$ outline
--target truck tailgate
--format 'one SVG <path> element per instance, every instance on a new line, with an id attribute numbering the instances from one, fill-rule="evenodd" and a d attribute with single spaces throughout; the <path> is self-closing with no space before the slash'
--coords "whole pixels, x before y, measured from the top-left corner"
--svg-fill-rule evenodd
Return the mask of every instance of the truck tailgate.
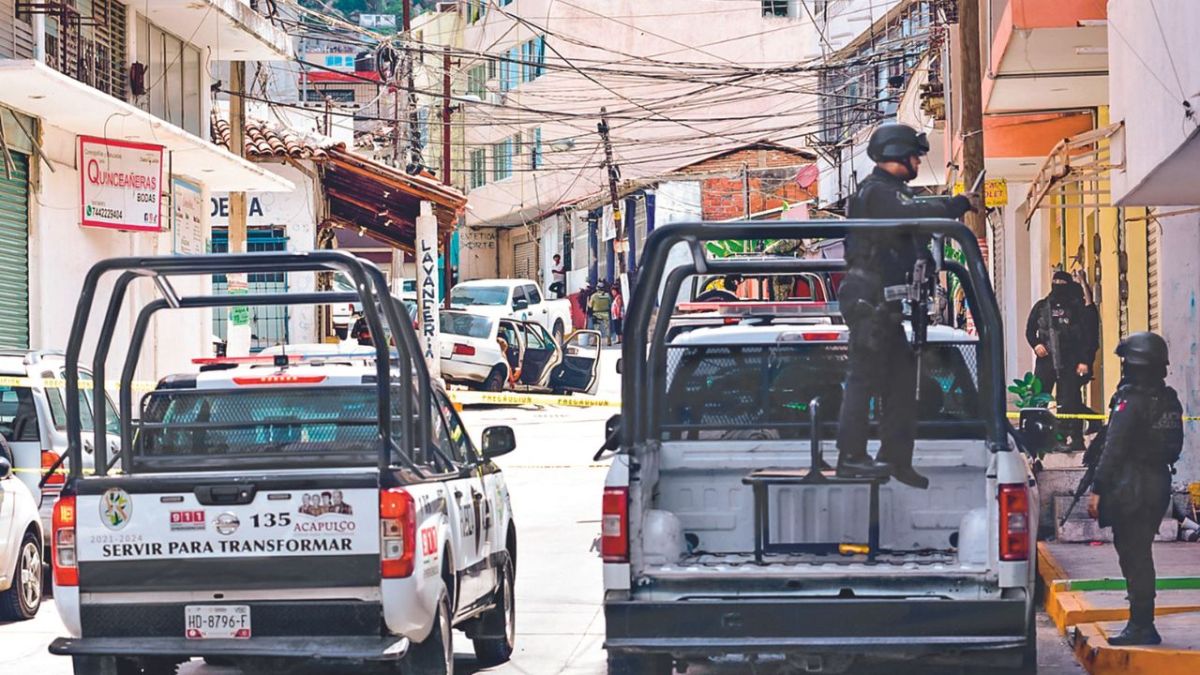
<path id="1" fill-rule="evenodd" d="M 377 586 L 379 582 L 378 474 L 370 470 L 274 472 L 269 475 L 176 474 L 80 480 L 77 498 L 77 532 L 80 586 L 83 593 L 170 591 L 224 591 Z"/>

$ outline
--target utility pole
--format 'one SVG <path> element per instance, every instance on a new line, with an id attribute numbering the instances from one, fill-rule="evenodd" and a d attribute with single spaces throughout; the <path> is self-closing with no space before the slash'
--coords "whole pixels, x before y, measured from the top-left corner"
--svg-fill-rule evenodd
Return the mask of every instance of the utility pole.
<path id="1" fill-rule="evenodd" d="M 239 157 L 245 157 L 245 106 L 246 66 L 244 61 L 235 61 L 230 63 L 230 150 Z M 244 306 L 229 307 L 227 315 L 226 352 L 227 356 L 247 356 L 250 350 L 251 334 L 249 323 L 249 308 Z M 247 227 L 247 208 L 245 192 L 237 191 L 229 193 L 228 253 L 246 253 Z M 227 289 L 230 294 L 244 294 L 248 292 L 247 278 L 246 274 L 230 274 L 227 278 Z"/>
<path id="2" fill-rule="evenodd" d="M 452 186 L 452 160 L 451 156 L 452 142 L 451 71 L 452 65 L 450 47 L 446 45 L 443 52 L 442 131 L 442 142 L 441 163 L 442 181 L 445 186 Z M 452 239 L 452 234 L 447 234 L 443 248 L 444 272 L 443 305 L 445 309 L 451 309 L 450 294 L 453 279 L 450 246 Z"/>
<path id="3" fill-rule="evenodd" d="M 750 185 L 748 164 L 743 162 L 742 167 L 743 188 L 744 210 L 744 217 L 746 220 L 750 220 L 751 213 L 750 194 Z"/>
<path id="4" fill-rule="evenodd" d="M 980 49 L 980 21 L 978 0 L 959 0 L 958 16 L 959 34 L 960 87 L 962 106 L 963 162 L 961 177 L 965 189 L 972 184 L 984 169 L 984 141 L 982 127 L 983 121 L 981 84 L 982 72 Z M 976 237 L 981 239 L 985 237 L 986 211 L 979 213 L 966 213 L 965 222 Z"/>
<path id="5" fill-rule="evenodd" d="M 610 198 L 612 205 L 615 230 L 615 239 L 613 245 L 617 253 L 618 267 L 618 274 L 626 273 L 625 236 L 623 222 L 618 196 L 619 168 L 613 163 L 613 155 L 606 109 L 601 107 L 601 120 L 598 124 L 598 130 L 604 146 L 605 156 L 605 165 L 607 169 Z"/>
<path id="6" fill-rule="evenodd" d="M 404 167 L 415 165 L 419 171 L 424 162 L 421 156 L 420 136 L 414 75 L 415 70 L 412 53 L 411 36 L 412 0 L 403 0 L 403 38 L 405 42 L 403 63 L 407 93 L 406 108 L 408 123 L 408 150 Z"/>

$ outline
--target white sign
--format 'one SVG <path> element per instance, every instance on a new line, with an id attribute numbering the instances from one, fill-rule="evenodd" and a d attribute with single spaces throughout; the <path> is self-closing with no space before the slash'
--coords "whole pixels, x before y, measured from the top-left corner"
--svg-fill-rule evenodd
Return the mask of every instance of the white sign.
<path id="1" fill-rule="evenodd" d="M 359 19 L 360 26 L 367 28 L 397 28 L 397 17 L 393 14 L 360 14 Z"/>
<path id="2" fill-rule="evenodd" d="M 203 194 L 200 187 L 179 178 L 173 178 L 171 198 L 172 216 L 173 248 L 175 253 L 191 255 L 206 253 L 206 234 L 204 226 L 204 210 Z"/>
<path id="3" fill-rule="evenodd" d="M 162 232 L 161 214 L 163 146 L 80 136 L 81 222 L 83 226 L 123 230 Z"/>
<path id="4" fill-rule="evenodd" d="M 118 488 L 100 496 L 78 496 L 78 551 L 82 561 L 112 561 L 158 559 L 252 557 L 280 555 L 332 556 L 379 553 L 378 491 L 367 489 L 331 489 L 293 490 L 271 496 L 287 496 L 283 499 L 269 499 L 261 492 L 251 505 L 201 505 L 192 493 L 184 493 L 180 502 L 164 502 L 160 494 L 127 494 Z"/>
<path id="5" fill-rule="evenodd" d="M 299 221 L 312 222 L 313 216 L 307 196 L 303 191 L 298 190 L 290 193 L 246 193 L 247 225 L 251 227 L 260 226 L 291 226 Z M 230 211 L 229 192 L 211 193 L 209 208 L 212 225 L 218 227 L 228 226 Z"/>

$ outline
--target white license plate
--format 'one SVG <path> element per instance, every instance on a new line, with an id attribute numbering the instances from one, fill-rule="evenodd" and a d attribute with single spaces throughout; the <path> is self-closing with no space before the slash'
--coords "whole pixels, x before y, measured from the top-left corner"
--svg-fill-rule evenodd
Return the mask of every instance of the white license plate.
<path id="1" fill-rule="evenodd" d="M 187 605 L 185 609 L 185 636 L 189 639 L 249 639 L 251 635 L 250 607 L 243 605 Z"/>

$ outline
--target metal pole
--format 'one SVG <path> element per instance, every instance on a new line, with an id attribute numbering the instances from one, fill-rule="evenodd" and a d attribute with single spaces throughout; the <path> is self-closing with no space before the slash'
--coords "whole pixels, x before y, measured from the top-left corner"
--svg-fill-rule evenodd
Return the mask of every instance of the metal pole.
<path id="1" fill-rule="evenodd" d="M 231 62 L 230 131 L 230 150 L 239 157 L 245 157 L 245 101 L 243 94 L 245 90 L 246 66 L 244 61 Z M 251 329 L 249 323 L 249 307 L 229 307 L 227 314 L 226 354 L 230 356 L 243 356 L 249 354 L 251 346 Z M 230 192 L 229 208 L 228 249 L 229 253 L 245 253 L 247 236 L 247 207 L 245 191 Z M 247 274 L 228 274 L 227 278 L 228 292 L 232 294 L 248 293 Z"/>
<path id="2" fill-rule="evenodd" d="M 446 45 L 443 52 L 442 138 L 441 167 L 443 184 L 449 187 L 452 183 L 452 165 L 451 152 L 452 148 L 451 127 L 452 118 L 451 97 L 451 64 L 450 46 Z M 450 309 L 450 291 L 453 279 L 450 248 L 453 235 L 448 233 L 444 239 L 443 251 L 444 271 L 443 304 L 446 309 Z"/>
<path id="3" fill-rule="evenodd" d="M 601 120 L 598 124 L 598 130 L 604 146 L 605 156 L 605 167 L 607 168 L 610 198 L 612 205 L 615 233 L 615 240 L 613 245 L 616 251 L 618 264 L 618 275 L 626 273 L 626 259 L 624 250 L 625 236 L 618 195 L 617 183 L 619 176 L 619 168 L 614 164 L 612 148 L 607 118 L 606 107 L 601 107 Z"/>

